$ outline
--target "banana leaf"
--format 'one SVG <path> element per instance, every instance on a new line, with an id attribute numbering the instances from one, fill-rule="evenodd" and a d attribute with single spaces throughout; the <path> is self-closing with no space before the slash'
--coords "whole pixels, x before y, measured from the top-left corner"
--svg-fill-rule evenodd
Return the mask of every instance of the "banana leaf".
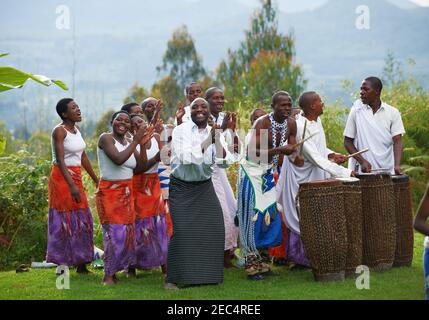
<path id="1" fill-rule="evenodd" d="M 14 68 L 5 66 L 0 66 L 0 92 L 2 92 L 13 89 L 21 88 L 25 84 L 28 79 L 31 79 L 43 85 L 48 86 L 54 84 L 58 86 L 64 90 L 68 90 L 68 88 L 62 81 L 58 80 L 54 80 L 42 75 L 36 75 L 24 72 Z"/>

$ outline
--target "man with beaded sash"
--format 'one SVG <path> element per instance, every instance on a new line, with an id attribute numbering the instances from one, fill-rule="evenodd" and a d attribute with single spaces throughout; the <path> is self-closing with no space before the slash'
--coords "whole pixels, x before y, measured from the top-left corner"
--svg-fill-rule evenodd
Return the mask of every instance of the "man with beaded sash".
<path id="1" fill-rule="evenodd" d="M 238 185 L 238 207 L 237 214 L 239 219 L 241 255 L 246 258 L 245 270 L 250 280 L 261 280 L 267 275 L 273 275 L 270 264 L 263 258 L 265 249 L 279 245 L 282 240 L 281 220 L 276 201 L 276 192 L 273 172 L 277 169 L 280 156 L 289 155 L 295 151 L 296 135 L 296 126 L 295 119 L 291 117 L 292 99 L 286 91 L 279 91 L 273 95 L 271 104 L 272 112 L 259 118 L 254 124 L 252 128 L 246 152 L 246 157 L 241 160 Z M 299 155 L 295 157 L 297 166 L 302 159 Z"/>

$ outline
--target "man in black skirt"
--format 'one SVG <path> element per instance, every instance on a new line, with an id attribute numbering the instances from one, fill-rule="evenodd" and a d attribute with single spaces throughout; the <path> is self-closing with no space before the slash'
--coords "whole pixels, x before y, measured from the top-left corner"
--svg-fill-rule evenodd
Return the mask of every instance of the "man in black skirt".
<path id="1" fill-rule="evenodd" d="M 172 171 L 170 182 L 170 210 L 173 226 L 173 234 L 171 238 L 168 252 L 166 289 L 175 289 L 186 286 L 206 284 L 217 284 L 223 282 L 223 272 L 225 231 L 222 210 L 212 184 L 211 178 L 214 164 L 226 168 L 234 159 L 229 152 L 224 139 L 218 126 L 209 127 L 208 122 L 210 114 L 208 102 L 201 98 L 197 98 L 191 105 L 191 120 L 176 127 L 173 132 L 171 165 Z"/>

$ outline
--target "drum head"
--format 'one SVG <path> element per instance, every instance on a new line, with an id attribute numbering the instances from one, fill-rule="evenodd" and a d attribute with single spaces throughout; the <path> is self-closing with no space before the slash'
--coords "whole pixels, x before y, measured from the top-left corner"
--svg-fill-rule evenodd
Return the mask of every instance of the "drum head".
<path id="1" fill-rule="evenodd" d="M 391 176 L 394 183 L 404 182 L 408 182 L 409 180 L 409 176 L 405 174 L 401 175 L 395 175 Z"/>
<path id="2" fill-rule="evenodd" d="M 392 176 L 389 175 L 391 174 L 385 173 L 361 173 L 356 175 L 357 178 L 363 180 L 373 180 L 384 179 Z"/>
<path id="3" fill-rule="evenodd" d="M 333 180 L 322 180 L 309 182 L 300 184 L 300 188 L 306 188 L 318 187 L 316 188 L 323 187 L 328 187 L 339 186 L 341 185 L 341 181 L 332 179 Z"/>

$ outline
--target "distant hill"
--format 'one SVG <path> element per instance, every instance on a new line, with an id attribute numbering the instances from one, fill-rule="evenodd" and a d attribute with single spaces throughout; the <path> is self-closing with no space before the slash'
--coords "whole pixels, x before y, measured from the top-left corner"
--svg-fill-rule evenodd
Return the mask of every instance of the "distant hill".
<path id="1" fill-rule="evenodd" d="M 2 0 L 2 10 L 0 14 L 0 52 L 10 52 L 11 56 L 0 61 L 33 72 L 43 74 L 64 80 L 71 88 L 72 80 L 73 48 L 75 48 L 76 80 L 75 97 L 89 117 L 97 118 L 101 111 L 109 107 L 118 107 L 130 86 L 137 81 L 148 88 L 157 78 L 156 66 L 160 64 L 168 40 L 173 30 L 183 23 L 187 24 L 207 69 L 213 70 L 226 55 L 228 48 L 235 48 L 243 38 L 243 30 L 248 27 L 253 8 L 237 0 L 166 0 L 150 1 L 120 0 L 93 0 L 89 1 L 65 0 L 61 2 L 69 6 L 74 17 L 76 41 L 73 46 L 73 30 L 57 30 L 55 26 L 57 1 L 51 0 L 38 1 L 36 7 L 33 0 Z M 402 61 L 412 57 L 418 63 L 414 72 L 424 84 L 429 84 L 429 40 L 429 8 L 418 7 L 405 0 L 330 0 L 316 9 L 295 13 L 278 12 L 279 28 L 282 32 L 293 30 L 296 41 L 297 61 L 303 65 L 310 89 L 322 90 L 330 102 L 346 94 L 340 90 L 340 79 L 350 79 L 357 85 L 362 78 L 370 74 L 380 75 L 388 50 L 393 51 L 396 57 Z M 3 94 L 0 98 L 0 118 L 10 117 L 9 126 L 13 127 L 23 121 L 19 115 L 10 116 L 5 105 L 20 109 L 27 100 L 29 114 L 35 110 L 46 110 L 47 118 L 54 117 L 53 105 L 60 97 L 72 95 L 55 88 L 45 89 L 30 85 L 24 92 L 18 91 Z M 359 30 L 354 26 L 357 15 L 354 10 L 360 5 L 367 5 L 370 10 L 370 30 Z M 50 122 L 40 120 L 45 126 L 50 126 Z"/>

